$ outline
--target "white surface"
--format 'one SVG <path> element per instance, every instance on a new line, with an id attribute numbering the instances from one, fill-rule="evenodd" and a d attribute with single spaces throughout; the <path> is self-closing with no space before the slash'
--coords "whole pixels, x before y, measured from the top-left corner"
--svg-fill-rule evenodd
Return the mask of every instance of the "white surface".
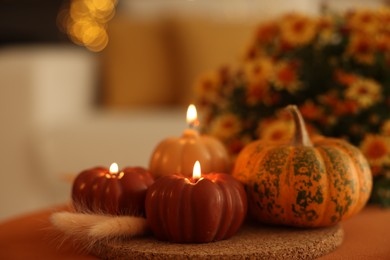
<path id="1" fill-rule="evenodd" d="M 43 184 L 41 172 L 36 171 L 38 164 L 34 157 L 38 154 L 32 138 L 39 129 L 48 129 L 60 123 L 69 122 L 86 117 L 93 110 L 89 100 L 93 97 L 92 90 L 94 85 L 95 73 L 94 67 L 95 61 L 91 54 L 79 48 L 68 46 L 32 46 L 28 47 L 21 46 L 0 49 L 0 120 L 1 124 L 0 133 L 0 218 L 6 217 L 52 203 L 52 194 L 48 193 Z"/>
<path id="2" fill-rule="evenodd" d="M 49 46 L 24 46 L 4 48 L 0 51 L 0 89 L 3 100 L 2 104 L 2 108 L 6 107 L 13 108 L 12 110 L 18 110 L 18 105 L 22 106 L 23 113 L 27 112 L 30 122 L 38 126 L 52 125 L 60 122 L 73 120 L 75 117 L 79 118 L 84 117 L 92 111 L 92 103 L 95 91 L 96 81 L 96 57 L 91 53 L 79 47 L 67 46 Z"/>

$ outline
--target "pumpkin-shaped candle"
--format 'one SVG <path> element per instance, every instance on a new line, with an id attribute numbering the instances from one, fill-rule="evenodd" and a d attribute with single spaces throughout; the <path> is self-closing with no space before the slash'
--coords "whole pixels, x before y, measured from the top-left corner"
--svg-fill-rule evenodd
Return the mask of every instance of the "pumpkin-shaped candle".
<path id="1" fill-rule="evenodd" d="M 185 176 L 191 177 L 193 164 L 198 160 L 202 165 L 204 173 L 215 172 L 222 172 L 226 173 L 230 171 L 230 159 L 224 145 L 218 140 L 210 136 L 199 134 L 195 127 L 198 123 L 195 105 L 190 105 L 187 111 L 187 123 L 189 124 L 189 128 L 184 131 L 181 137 L 174 137 L 168 138 L 159 143 L 152 154 L 149 168 L 154 177 L 158 178 L 159 177 L 176 173 L 180 173 Z"/>
<path id="2" fill-rule="evenodd" d="M 269 142 L 261 140 L 255 141 L 246 146 L 239 154 L 232 175 L 245 184 L 248 196 L 249 210 L 257 221 L 267 223 L 303 227 L 316 227 L 333 225 L 359 212 L 368 200 L 372 186 L 372 177 L 368 163 L 358 148 L 341 139 L 319 137 L 310 139 L 307 133 L 303 119 L 296 106 L 290 106 L 286 109 L 292 113 L 295 126 L 295 133 L 290 142 Z"/>
<path id="3" fill-rule="evenodd" d="M 222 173 L 213 173 L 201 175 L 201 169 L 198 161 L 194 166 L 194 174 L 192 178 L 187 178 L 180 175 L 169 175 L 159 178 L 148 190 L 145 204 L 147 221 L 151 229 L 156 237 L 161 240 L 166 240 L 179 243 L 204 243 L 226 239 L 234 235 L 239 229 L 245 218 L 247 210 L 247 200 L 244 188 L 242 184 L 230 175 Z"/>
<path id="4" fill-rule="evenodd" d="M 145 169 L 141 167 L 127 167 L 119 171 L 117 163 L 113 163 L 109 169 L 102 167 L 97 167 L 83 171 L 78 175 L 74 181 L 72 189 L 72 197 L 74 208 L 79 212 L 91 212 L 115 215 L 124 215 L 145 216 L 144 207 L 146 192 L 148 188 L 154 181 L 152 175 Z"/>

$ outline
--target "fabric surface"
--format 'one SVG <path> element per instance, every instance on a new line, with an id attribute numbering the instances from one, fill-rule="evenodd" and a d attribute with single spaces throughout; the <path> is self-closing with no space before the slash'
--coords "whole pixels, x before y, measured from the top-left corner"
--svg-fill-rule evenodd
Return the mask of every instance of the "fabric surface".
<path id="1" fill-rule="evenodd" d="M 49 217 L 52 212 L 66 209 L 66 206 L 60 206 L 29 214 L 0 223 L 0 259 L 77 259 L 75 260 L 97 259 L 97 258 L 86 254 L 77 249 L 77 243 L 70 241 L 63 241 L 61 234 L 52 228 L 49 221 Z M 345 260 L 382 259 L 390 259 L 390 210 L 386 210 L 373 206 L 369 206 L 356 216 L 343 222 L 345 237 L 343 244 L 337 249 L 331 253 L 318 259 L 325 260 L 331 259 L 334 260 L 341 259 Z"/>

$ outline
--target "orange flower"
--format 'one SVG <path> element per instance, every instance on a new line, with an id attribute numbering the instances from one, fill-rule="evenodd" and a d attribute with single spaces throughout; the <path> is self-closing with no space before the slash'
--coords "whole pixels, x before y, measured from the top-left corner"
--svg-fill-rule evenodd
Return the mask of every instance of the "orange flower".
<path id="1" fill-rule="evenodd" d="M 235 115 L 231 113 L 226 113 L 228 114 L 223 114 L 214 119 L 212 123 L 210 131 L 212 135 L 213 135 L 224 140 L 231 138 L 236 135 L 241 131 L 242 127 L 240 119 Z"/>
<path id="2" fill-rule="evenodd" d="M 368 161 L 371 165 L 380 166 L 390 163 L 390 138 L 388 137 L 383 136 L 379 135 L 367 134 L 369 135 L 366 135 L 362 142 L 360 146 L 362 152 L 366 157 Z"/>
<path id="3" fill-rule="evenodd" d="M 291 46 L 295 46 L 302 45 L 309 43 L 316 35 L 317 25 L 315 19 L 310 18 L 306 16 L 299 14 L 292 13 L 283 17 L 281 23 L 280 27 L 281 33 L 281 39 L 286 43 Z"/>
<path id="4" fill-rule="evenodd" d="M 335 77 L 337 81 L 344 85 L 350 85 L 356 81 L 357 77 L 356 75 L 349 73 L 347 73 L 341 70 L 337 70 L 335 74 Z"/>
<path id="5" fill-rule="evenodd" d="M 330 92 L 324 95 L 320 96 L 319 101 L 320 99 L 320 102 L 328 106 L 333 110 L 333 114 L 336 116 L 343 116 L 347 115 L 356 114 L 359 110 L 359 106 L 357 102 L 353 100 L 342 100 L 338 97 L 338 93 L 334 91 L 330 91 Z"/>
<path id="6" fill-rule="evenodd" d="M 390 33 L 390 9 L 388 8 L 380 8 L 377 12 L 376 16 L 379 22 L 378 21 L 381 31 L 388 33 L 389 31 Z"/>
<path id="7" fill-rule="evenodd" d="M 266 102 L 269 98 L 268 92 L 269 88 L 268 82 L 265 81 L 257 84 L 252 84 L 248 86 L 246 101 L 247 101 L 248 105 L 255 105 L 261 102 Z"/>
<path id="8" fill-rule="evenodd" d="M 374 32 L 378 31 L 379 28 L 381 24 L 380 25 L 380 21 L 378 18 L 378 13 L 371 10 L 364 9 L 366 10 L 358 10 L 360 11 L 354 10 L 355 11 L 349 13 L 347 17 L 347 26 L 354 30 L 359 31 L 370 32 Z"/>
<path id="9" fill-rule="evenodd" d="M 194 90 L 196 95 L 207 101 L 214 102 L 218 100 L 219 95 L 219 91 L 221 87 L 220 77 L 219 76 L 217 72 L 213 71 L 208 73 L 207 73 L 200 77 L 195 84 Z"/>
<path id="10" fill-rule="evenodd" d="M 359 110 L 359 108 L 358 103 L 352 100 L 344 100 L 346 101 L 341 101 L 337 103 L 338 104 L 334 107 L 334 111 L 337 116 L 349 115 L 356 114 Z"/>
<path id="11" fill-rule="evenodd" d="M 268 102 L 265 100 L 270 98 L 269 94 L 269 86 L 268 79 L 272 73 L 272 64 L 270 60 L 266 59 L 262 59 L 260 60 L 256 60 L 246 63 L 244 67 L 244 72 L 248 81 L 247 100 L 248 105 L 254 105 L 260 102 Z"/>
<path id="12" fill-rule="evenodd" d="M 265 140 L 272 141 L 280 141 L 289 140 L 291 137 L 293 133 L 293 126 L 291 121 L 289 120 L 285 120 L 278 119 L 268 122 L 260 123 L 257 131 L 260 138 Z"/>
<path id="13" fill-rule="evenodd" d="M 333 107 L 331 106 L 335 106 L 339 101 L 337 97 L 337 93 L 334 91 L 329 91 L 328 93 L 324 94 L 319 97 L 319 101 L 324 104 Z"/>
<path id="14" fill-rule="evenodd" d="M 300 109 L 299 109 L 302 115 L 305 119 L 314 120 L 316 120 L 322 117 L 323 117 L 323 109 L 316 105 L 311 101 L 306 101 L 301 107 L 300 105 Z"/>
<path id="15" fill-rule="evenodd" d="M 249 84 L 255 84 L 262 83 L 268 79 L 272 73 L 273 69 L 273 65 L 271 60 L 266 58 L 261 58 L 263 59 L 259 59 L 247 62 L 244 65 L 244 72 L 249 82 Z"/>
<path id="16" fill-rule="evenodd" d="M 389 136 L 390 138 L 390 120 L 386 120 L 386 122 L 385 120 L 381 128 L 381 133 L 386 136 Z"/>
<path id="17" fill-rule="evenodd" d="M 381 99 L 381 87 L 378 83 L 373 80 L 360 78 L 360 79 L 355 82 L 346 89 L 345 93 L 345 97 L 350 100 L 355 101 L 359 106 L 363 108 L 367 108 L 371 106 L 377 102 Z"/>
<path id="18" fill-rule="evenodd" d="M 372 37 L 372 36 L 366 34 L 362 34 L 358 33 L 360 34 L 355 34 L 351 35 L 348 47 L 347 48 L 347 55 L 351 57 L 358 62 L 365 64 L 370 65 L 374 62 L 374 56 L 375 46 L 376 44 Z"/>
<path id="19" fill-rule="evenodd" d="M 274 21 L 270 21 L 261 25 L 257 31 L 256 36 L 257 41 L 258 41 L 261 43 L 267 43 L 273 41 L 279 32 L 278 24 Z"/>
<path id="20" fill-rule="evenodd" d="M 297 70 L 296 65 L 290 62 L 288 63 L 282 61 L 277 64 L 275 68 L 274 77 L 273 75 L 273 80 L 275 84 L 275 88 L 278 90 L 286 90 L 291 93 L 295 93 L 301 86 L 301 84 L 298 79 Z"/>
<path id="21" fill-rule="evenodd" d="M 379 52 L 389 52 L 390 50 L 390 35 L 388 34 L 379 34 L 375 40 L 376 45 L 375 48 L 378 49 Z"/>

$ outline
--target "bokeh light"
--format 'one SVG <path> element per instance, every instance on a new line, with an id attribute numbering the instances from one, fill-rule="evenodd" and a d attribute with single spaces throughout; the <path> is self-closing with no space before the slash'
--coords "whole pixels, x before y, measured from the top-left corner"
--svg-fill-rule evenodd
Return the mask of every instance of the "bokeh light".
<path id="1" fill-rule="evenodd" d="M 106 47 L 108 43 L 107 24 L 114 15 L 117 2 L 116 0 L 71 0 L 68 6 L 61 9 L 57 17 L 58 25 L 62 31 L 66 33 L 75 44 L 83 46 L 92 51 L 97 52 L 101 51 Z"/>

